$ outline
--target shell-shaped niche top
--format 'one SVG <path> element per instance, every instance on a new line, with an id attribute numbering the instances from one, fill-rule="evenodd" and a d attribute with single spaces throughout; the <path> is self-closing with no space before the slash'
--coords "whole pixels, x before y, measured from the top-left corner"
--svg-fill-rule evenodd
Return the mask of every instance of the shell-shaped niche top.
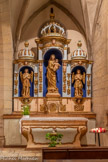
<path id="1" fill-rule="evenodd" d="M 30 49 L 29 48 L 29 43 L 27 42 L 24 43 L 25 47 L 25 48 L 20 50 L 18 54 L 18 58 L 21 59 L 34 59 L 35 56 L 34 52 Z"/>
<path id="2" fill-rule="evenodd" d="M 66 33 L 64 27 L 60 26 L 62 25 L 60 24 L 54 20 L 55 16 L 55 14 L 53 12 L 53 8 L 51 8 L 50 16 L 50 20 L 49 23 L 45 24 L 43 28 L 41 30 L 41 35 L 42 37 L 51 36 L 55 36 L 66 37 Z"/>
<path id="3" fill-rule="evenodd" d="M 79 40 L 77 44 L 78 48 L 73 52 L 72 57 L 72 59 L 87 59 L 87 53 L 81 48 L 82 44 L 81 40 L 80 42 Z"/>

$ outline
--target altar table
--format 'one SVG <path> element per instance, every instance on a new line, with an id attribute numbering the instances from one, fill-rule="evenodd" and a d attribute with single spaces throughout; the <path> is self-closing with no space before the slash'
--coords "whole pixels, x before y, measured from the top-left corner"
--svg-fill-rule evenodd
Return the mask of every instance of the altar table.
<path id="1" fill-rule="evenodd" d="M 47 144 L 42 144 L 34 142 L 34 138 L 32 133 L 32 129 L 35 128 L 39 128 L 46 129 L 50 128 L 54 129 L 58 128 L 62 129 L 71 128 L 76 128 L 77 130 L 77 132 L 74 138 L 74 139 L 75 140 L 68 144 L 61 144 L 59 147 L 67 146 L 72 147 L 72 146 L 79 147 L 81 146 L 81 138 L 86 134 L 87 130 L 87 125 L 88 119 L 81 117 L 43 117 L 34 117 L 26 118 L 22 117 L 20 121 L 20 130 L 22 134 L 27 140 L 27 148 L 39 148 L 46 147 L 49 145 Z"/>

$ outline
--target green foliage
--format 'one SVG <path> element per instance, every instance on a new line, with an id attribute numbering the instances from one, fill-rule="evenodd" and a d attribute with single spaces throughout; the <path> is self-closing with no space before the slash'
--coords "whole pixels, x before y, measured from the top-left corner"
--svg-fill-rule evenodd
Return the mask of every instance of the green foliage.
<path id="1" fill-rule="evenodd" d="M 46 139 L 50 141 L 49 146 L 50 147 L 56 147 L 57 144 L 61 144 L 61 142 L 63 135 L 59 133 L 47 133 L 46 135 Z"/>
<path id="2" fill-rule="evenodd" d="M 22 114 L 25 115 L 29 115 L 30 113 L 30 106 L 28 105 L 24 105 L 22 109 L 23 110 Z"/>

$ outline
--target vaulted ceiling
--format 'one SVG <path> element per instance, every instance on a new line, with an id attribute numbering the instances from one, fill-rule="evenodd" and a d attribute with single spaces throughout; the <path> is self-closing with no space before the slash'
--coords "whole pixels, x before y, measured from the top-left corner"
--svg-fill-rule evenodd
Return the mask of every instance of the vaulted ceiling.
<path id="1" fill-rule="evenodd" d="M 35 37 L 37 37 L 41 26 L 46 22 L 49 21 L 49 17 L 50 9 L 52 6 L 54 8 L 55 18 L 55 20 L 59 21 L 60 23 L 64 25 L 67 30 L 72 29 L 70 30 L 75 30 L 83 34 L 83 35 L 85 38 L 90 34 L 86 34 L 90 27 L 89 24 L 89 19 L 87 11 L 88 9 L 86 5 L 84 5 L 88 3 L 94 6 L 94 0 L 19 0 L 9 0 L 10 2 L 10 6 L 11 24 L 13 39 L 13 43 L 14 41 L 15 45 L 18 40 L 19 42 Z M 91 14 L 93 18 L 93 11 Z M 96 3 L 99 0 L 95 0 Z"/>
<path id="2" fill-rule="evenodd" d="M 35 36 L 37 33 L 37 31 L 42 24 L 49 20 L 49 17 L 50 7 L 53 6 L 55 14 L 55 19 L 60 21 L 63 25 L 64 24 L 67 29 L 74 29 L 79 31 L 83 33 L 84 35 L 84 28 L 85 28 L 83 15 L 82 8 L 80 0 L 38 0 L 20 0 L 22 1 L 16 0 L 10 0 L 11 19 L 11 23 L 12 27 L 13 37 L 15 37 L 15 34 L 20 35 L 20 39 L 26 39 L 33 36 L 35 32 Z M 27 32 L 30 35 L 26 36 Z"/>

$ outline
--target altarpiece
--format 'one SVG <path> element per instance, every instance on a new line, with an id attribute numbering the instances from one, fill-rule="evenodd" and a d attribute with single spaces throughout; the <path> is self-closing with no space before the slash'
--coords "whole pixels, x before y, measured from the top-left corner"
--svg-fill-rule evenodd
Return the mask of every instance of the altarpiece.
<path id="1" fill-rule="evenodd" d="M 95 125 L 95 122 L 91 120 L 93 115 L 91 108 L 92 92 L 91 86 L 92 74 L 92 61 L 88 60 L 88 56 L 86 52 L 82 48 L 82 42 L 80 41 L 77 42 L 77 48 L 72 54 L 71 59 L 68 58 L 69 50 L 69 44 L 71 40 L 67 38 L 66 31 L 65 27 L 56 21 L 55 20 L 55 16 L 51 7 L 50 19 L 40 30 L 40 37 L 34 40 L 36 44 L 37 50 L 37 59 L 35 54 L 29 47 L 29 43 L 25 41 L 25 48 L 20 50 L 18 53 L 18 59 L 14 59 L 14 88 L 13 97 L 14 107 L 13 114 L 21 113 L 23 106 L 27 104 L 30 105 L 30 116 L 35 118 L 33 122 L 28 122 L 30 127 L 30 132 L 32 127 L 38 125 L 34 122 L 41 117 L 41 122 L 38 121 L 38 124 L 45 127 L 49 125 L 46 124 L 49 121 L 47 117 L 51 118 L 56 117 L 54 121 L 55 124 L 50 119 L 50 124 L 51 122 L 54 129 L 56 124 L 60 128 L 59 122 L 60 124 L 59 118 L 64 119 L 62 123 L 64 127 L 69 128 L 69 123 L 71 123 L 72 128 L 76 128 L 80 133 L 79 140 L 87 131 L 87 130 Z M 27 124 L 26 122 L 22 120 L 22 133 L 28 140 L 27 132 L 29 130 L 26 128 Z M 29 131 L 31 143 L 29 140 L 29 148 L 32 141 L 32 136 Z M 44 122 L 43 126 L 41 123 Z M 82 130 L 79 128 L 81 126 Z M 84 130 L 82 127 L 85 127 Z"/>

